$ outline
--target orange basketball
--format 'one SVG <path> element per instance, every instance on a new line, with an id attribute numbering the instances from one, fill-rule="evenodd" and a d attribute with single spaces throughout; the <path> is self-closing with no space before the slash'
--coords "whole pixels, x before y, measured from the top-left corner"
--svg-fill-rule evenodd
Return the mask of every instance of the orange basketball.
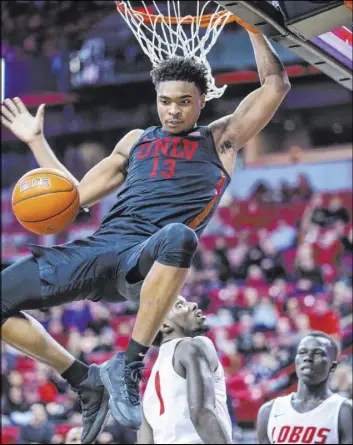
<path id="1" fill-rule="evenodd" d="M 21 225 L 30 231 L 39 234 L 55 234 L 67 228 L 74 220 L 79 210 L 79 195 L 76 186 L 58 170 L 54 169 L 37 168 L 29 172 L 19 179 L 14 189 L 12 197 L 12 206 L 14 214 Z"/>

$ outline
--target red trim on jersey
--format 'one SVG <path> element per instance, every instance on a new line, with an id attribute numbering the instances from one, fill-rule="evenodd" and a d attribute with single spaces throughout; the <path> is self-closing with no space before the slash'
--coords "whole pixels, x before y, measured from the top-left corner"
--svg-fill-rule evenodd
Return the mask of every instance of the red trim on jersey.
<path id="1" fill-rule="evenodd" d="M 165 410 L 163 398 L 161 393 L 160 376 L 158 371 L 155 376 L 155 386 L 157 394 L 160 404 L 160 417 L 165 411 Z"/>
<path id="2" fill-rule="evenodd" d="M 342 43 L 345 43 L 351 46 L 352 48 L 352 31 L 351 31 L 346 27 L 343 26 L 341 27 L 331 31 L 334 34 L 344 42 Z"/>
<path id="3" fill-rule="evenodd" d="M 218 199 L 220 193 L 225 183 L 226 179 L 226 177 L 222 171 L 222 175 L 217 185 L 214 197 L 207 205 L 201 213 L 188 224 L 188 227 L 195 230 L 205 219 L 213 209 Z"/>

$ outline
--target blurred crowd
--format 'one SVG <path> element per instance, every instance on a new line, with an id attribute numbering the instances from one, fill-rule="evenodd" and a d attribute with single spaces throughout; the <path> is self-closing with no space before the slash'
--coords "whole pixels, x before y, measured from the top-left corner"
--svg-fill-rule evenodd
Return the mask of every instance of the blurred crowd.
<path id="1" fill-rule="evenodd" d="M 291 387 L 296 382 L 293 363 L 297 344 L 303 336 L 312 330 L 322 330 L 333 336 L 340 344 L 343 350 L 340 365 L 331 382 L 333 390 L 352 398 L 352 193 L 322 194 L 314 193 L 306 178 L 300 176 L 296 187 L 283 186 L 278 190 L 272 190 L 264 184 L 258 184 L 249 200 L 241 202 L 228 200 L 218 211 L 202 239 L 183 291 L 184 296 L 197 302 L 200 308 L 209 314 L 210 336 L 214 342 L 226 372 L 230 411 L 234 425 L 252 423 L 262 402 Z M 2 424 L 19 428 L 16 432 L 15 443 L 64 443 L 66 434 L 71 426 L 80 426 L 80 409 L 75 395 L 61 378 L 44 366 L 24 357 L 13 349 L 2 344 Z M 60 343 L 64 345 L 74 356 L 87 363 L 106 361 L 115 351 L 126 349 L 137 308 L 135 304 L 106 302 L 103 297 L 99 303 L 81 301 L 45 311 L 30 311 Z M 96 443 L 133 443 L 136 438 L 134 433 L 124 429 L 111 420 Z M 156 357 L 156 350 L 152 349 L 147 358 L 147 378 Z"/>
<path id="2" fill-rule="evenodd" d="M 65 145 L 65 148 L 60 150 L 59 156 L 67 167 L 78 180 L 81 180 L 85 173 L 104 158 L 108 153 L 105 145 L 94 141 L 84 140 L 81 143 Z M 33 155 L 28 149 L 25 151 L 13 149 L 11 152 L 6 152 L 2 154 L 1 159 L 2 168 L 1 183 L 1 188 L 8 188 L 13 187 L 17 180 L 30 170 L 39 167 Z"/>
<path id="3" fill-rule="evenodd" d="M 2 19 L 2 57 L 19 59 L 22 57 L 44 55 L 48 57 L 52 57 L 62 51 L 61 43 L 63 38 L 69 39 L 78 42 L 82 41 L 88 29 L 101 18 L 114 11 L 114 5 L 108 1 L 85 1 L 77 2 L 69 0 L 61 1 L 31 1 L 1 1 Z"/>

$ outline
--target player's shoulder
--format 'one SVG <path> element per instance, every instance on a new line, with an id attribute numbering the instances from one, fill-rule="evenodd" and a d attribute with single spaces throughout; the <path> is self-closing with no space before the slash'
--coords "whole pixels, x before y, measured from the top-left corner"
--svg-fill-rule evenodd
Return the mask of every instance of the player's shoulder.
<path id="1" fill-rule="evenodd" d="M 343 411 L 343 414 L 346 413 L 352 416 L 353 406 L 353 401 L 350 399 L 349 399 L 342 397 L 343 401 L 342 399 L 340 410 L 342 414 Z"/>
<path id="2" fill-rule="evenodd" d="M 183 348 L 190 350 L 190 351 L 200 349 L 212 351 L 216 351 L 215 347 L 212 341 L 208 337 L 202 336 L 195 336 L 197 337 L 189 338 L 189 337 L 184 339 L 180 342 L 180 346 L 183 345 Z"/>
<path id="3" fill-rule="evenodd" d="M 118 141 L 113 151 L 113 154 L 120 154 L 128 158 L 131 148 L 134 146 L 145 131 L 146 130 L 140 129 L 134 129 L 130 131 Z"/>
<path id="4" fill-rule="evenodd" d="M 256 426 L 257 433 L 259 441 L 259 443 L 269 443 L 267 431 L 271 413 L 276 399 L 273 399 L 263 404 L 260 408 L 257 415 Z"/>
<path id="5" fill-rule="evenodd" d="M 179 344 L 178 347 L 179 356 L 185 359 L 195 357 L 199 357 L 205 355 L 213 363 L 218 362 L 218 358 L 217 353 L 215 347 L 213 343 L 209 338 L 202 336 L 195 336 L 197 337 L 183 339 Z"/>
<path id="6" fill-rule="evenodd" d="M 339 430 L 341 435 L 342 434 L 347 435 L 352 439 L 351 435 L 352 433 L 353 406 L 353 405 L 352 401 L 353 400 L 344 398 L 344 399 L 341 403 L 339 412 L 338 425 Z M 350 441 L 349 441 L 350 444 L 352 442 Z M 348 443 L 349 442 L 344 442 L 344 443 Z"/>
<path id="7" fill-rule="evenodd" d="M 272 400 L 265 402 L 260 408 L 258 414 L 258 419 L 264 418 L 268 419 L 272 410 L 273 407 L 276 399 L 272 399 Z"/>

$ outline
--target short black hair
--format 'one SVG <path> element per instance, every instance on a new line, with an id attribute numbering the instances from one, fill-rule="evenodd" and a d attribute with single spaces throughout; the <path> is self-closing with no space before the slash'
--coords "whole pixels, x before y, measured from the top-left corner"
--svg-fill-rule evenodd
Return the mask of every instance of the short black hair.
<path id="1" fill-rule="evenodd" d="M 166 81 L 186 81 L 195 84 L 202 94 L 206 94 L 208 90 L 207 74 L 208 72 L 206 66 L 201 62 L 193 58 L 189 57 L 172 56 L 161 63 L 151 71 L 152 81 L 157 89 L 159 83 Z"/>
<path id="2" fill-rule="evenodd" d="M 321 331 L 314 331 L 308 334 L 304 337 L 303 338 L 311 337 L 318 338 L 324 338 L 330 342 L 332 347 L 334 351 L 334 356 L 335 360 L 337 359 L 340 352 L 339 347 L 337 343 L 332 337 L 325 333 Z"/>

